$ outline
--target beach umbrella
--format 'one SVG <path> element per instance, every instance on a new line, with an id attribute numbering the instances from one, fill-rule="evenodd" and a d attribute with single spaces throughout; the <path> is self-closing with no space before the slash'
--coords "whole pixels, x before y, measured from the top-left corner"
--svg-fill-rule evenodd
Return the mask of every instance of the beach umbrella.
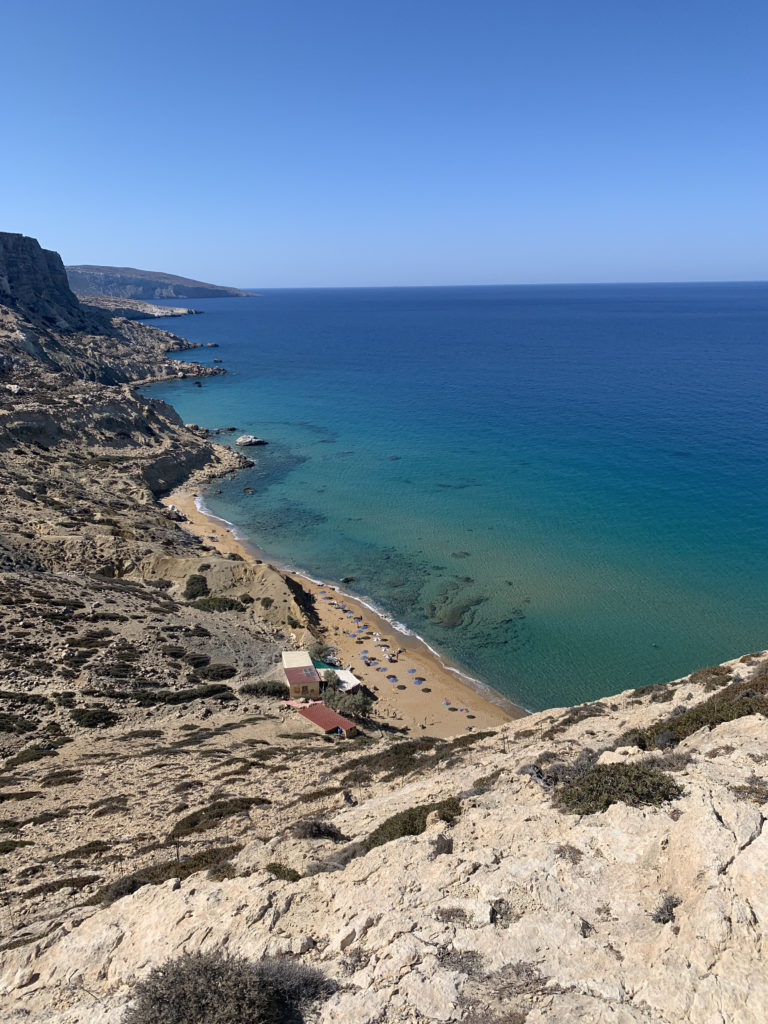
<path id="1" fill-rule="evenodd" d="M 362 616 L 359 616 L 355 617 L 354 621 L 358 622 L 362 622 Z"/>
<path id="2" fill-rule="evenodd" d="M 419 683 L 422 683 L 426 681 L 424 677 L 417 676 L 415 681 Z"/>
<path id="3" fill-rule="evenodd" d="M 402 684 L 399 684 L 397 687 L 398 690 L 405 690 L 406 688 L 406 686 Z"/>
<path id="4" fill-rule="evenodd" d="M 416 670 L 415 668 L 409 668 L 408 671 L 409 674 L 415 674 Z"/>
<path id="5" fill-rule="evenodd" d="M 414 683 L 414 685 L 421 686 L 423 682 L 417 679 L 413 681 Z"/>
<path id="6" fill-rule="evenodd" d="M 422 692 L 427 693 L 432 693 L 431 688 L 427 687 L 423 687 Z"/>
<path id="7" fill-rule="evenodd" d="M 386 677 L 390 681 L 397 681 L 397 676 L 392 674 L 391 674 Z"/>
<path id="8" fill-rule="evenodd" d="M 378 667 L 377 670 L 379 672 L 384 672 L 387 670 L 383 667 Z"/>

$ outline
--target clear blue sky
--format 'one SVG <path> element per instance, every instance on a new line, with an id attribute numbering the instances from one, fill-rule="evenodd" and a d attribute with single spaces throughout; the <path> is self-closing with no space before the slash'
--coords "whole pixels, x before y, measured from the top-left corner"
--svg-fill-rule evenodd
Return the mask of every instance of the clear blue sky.
<path id="1" fill-rule="evenodd" d="M 20 231 L 61 252 L 66 262 L 129 265 L 247 287 L 352 285 L 765 279 L 768 274 L 768 7 L 764 0 L 376 0 L 134 0 L 129 4 L 92 0 L 3 0 L 3 153 L 0 162 L 0 230 Z"/>

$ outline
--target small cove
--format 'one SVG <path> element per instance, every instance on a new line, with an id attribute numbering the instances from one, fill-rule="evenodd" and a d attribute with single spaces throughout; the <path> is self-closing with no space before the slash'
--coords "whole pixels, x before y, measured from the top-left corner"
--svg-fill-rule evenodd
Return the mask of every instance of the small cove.
<path id="1" fill-rule="evenodd" d="M 579 702 L 635 685 L 661 681 L 764 645 L 768 599 L 768 428 L 764 408 L 768 288 L 761 285 L 447 288 L 269 291 L 254 299 L 196 301 L 204 316 L 175 320 L 170 328 L 192 340 L 221 346 L 189 353 L 204 362 L 220 357 L 229 371 L 226 377 L 153 385 L 146 393 L 172 402 L 184 420 L 215 428 L 230 425 L 269 438 L 253 469 L 208 488 L 205 504 L 275 559 L 334 582 L 353 576 L 349 589 L 369 599 L 470 673 L 528 709 Z"/>

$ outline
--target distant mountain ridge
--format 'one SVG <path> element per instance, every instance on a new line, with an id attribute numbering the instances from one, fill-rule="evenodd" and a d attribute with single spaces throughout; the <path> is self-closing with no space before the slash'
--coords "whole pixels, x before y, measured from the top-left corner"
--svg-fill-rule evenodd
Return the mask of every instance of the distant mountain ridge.
<path id="1" fill-rule="evenodd" d="M 166 273 L 140 270 L 135 268 L 88 265 L 65 266 L 70 286 L 75 293 L 83 294 L 147 300 L 169 298 L 246 297 L 249 293 L 239 289 L 211 284 Z"/>

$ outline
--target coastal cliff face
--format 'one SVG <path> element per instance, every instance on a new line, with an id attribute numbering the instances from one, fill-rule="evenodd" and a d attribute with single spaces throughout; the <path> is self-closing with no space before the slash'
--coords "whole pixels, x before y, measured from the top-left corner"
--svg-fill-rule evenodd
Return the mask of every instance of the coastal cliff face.
<path id="1" fill-rule="evenodd" d="M 230 287 L 220 286 L 159 272 L 144 271 L 133 268 L 81 265 L 67 267 L 66 271 L 71 288 L 80 294 L 121 298 L 148 300 L 167 298 L 195 298 L 246 297 L 249 293 Z"/>
<path id="2" fill-rule="evenodd" d="M 58 253 L 42 249 L 37 240 L 19 234 L 0 232 L 0 304 L 16 311 L 34 324 L 60 330 L 83 330 L 93 326 L 93 320 L 84 311 L 70 288 L 62 260 Z"/>
<path id="3" fill-rule="evenodd" d="M 138 395 L 125 380 L 182 372 L 163 355 L 171 336 L 121 320 L 81 321 L 52 261 L 29 238 L 5 248 L 0 303 L 0 480 L 5 506 L 0 529 L 0 847 L 3 883 L 0 923 L 0 998 L 8 1024 L 119 1024 L 151 967 L 196 950 L 307 964 L 329 979 L 322 997 L 303 1009 L 306 1024 L 389 1024 L 461 1021 L 471 1024 L 732 1024 L 763 1024 L 768 993 L 765 953 L 768 916 L 768 652 L 756 652 L 660 686 L 645 687 L 574 708 L 554 709 L 494 729 L 449 739 L 402 735 L 382 721 L 357 740 L 332 743 L 283 710 L 273 692 L 282 648 L 310 640 L 308 604 L 279 571 L 256 560 L 229 557 L 185 530 L 179 516 L 155 499 L 193 472 L 201 482 L 244 465 L 245 458 L 185 427 L 170 407 Z M 36 298 L 45 266 L 50 266 L 51 290 Z"/>

